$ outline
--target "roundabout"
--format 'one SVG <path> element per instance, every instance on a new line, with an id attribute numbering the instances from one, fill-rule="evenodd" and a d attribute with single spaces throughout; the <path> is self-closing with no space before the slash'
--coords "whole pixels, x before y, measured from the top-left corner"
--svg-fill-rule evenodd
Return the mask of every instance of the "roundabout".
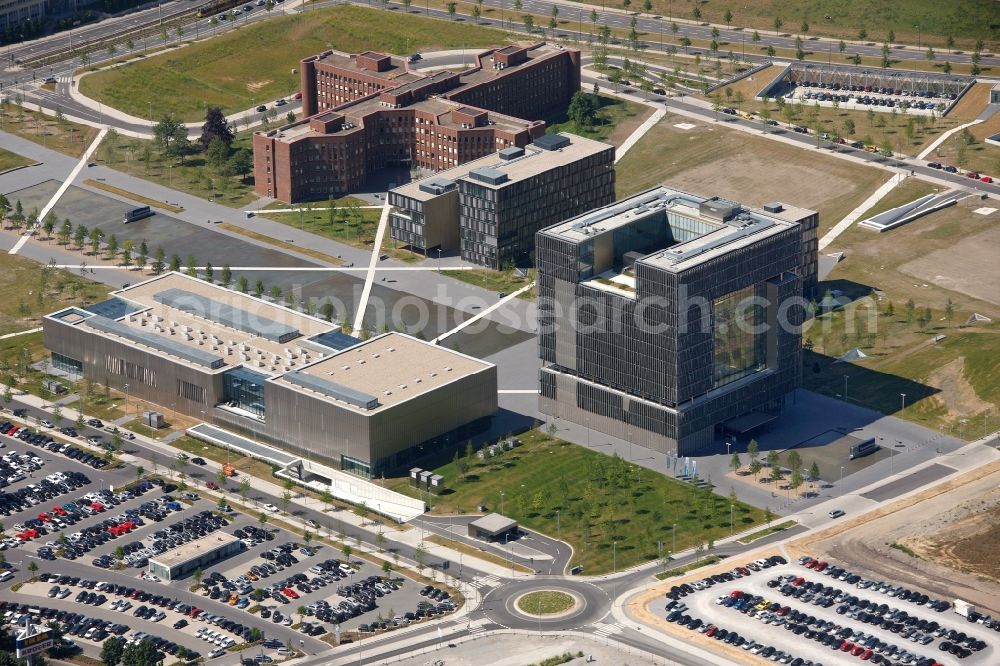
<path id="1" fill-rule="evenodd" d="M 570 630 L 588 625 L 603 618 L 609 611 L 611 600 L 608 594 L 598 586 L 590 582 L 574 581 L 555 577 L 511 582 L 488 592 L 483 599 L 479 609 L 491 620 L 502 627 L 513 629 L 536 629 L 540 626 L 546 626 L 550 629 Z"/>
<path id="2" fill-rule="evenodd" d="M 571 614 L 581 603 L 580 598 L 574 594 L 556 590 L 538 590 L 522 594 L 514 600 L 515 608 L 520 612 L 535 618 L 555 618 Z"/>

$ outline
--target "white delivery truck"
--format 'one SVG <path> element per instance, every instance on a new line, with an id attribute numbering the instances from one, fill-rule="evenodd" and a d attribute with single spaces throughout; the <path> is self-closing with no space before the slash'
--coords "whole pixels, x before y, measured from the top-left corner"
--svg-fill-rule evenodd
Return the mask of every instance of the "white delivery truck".
<path id="1" fill-rule="evenodd" d="M 967 618 L 976 610 L 974 605 L 959 599 L 955 599 L 953 603 L 954 612 L 966 618 Z"/>

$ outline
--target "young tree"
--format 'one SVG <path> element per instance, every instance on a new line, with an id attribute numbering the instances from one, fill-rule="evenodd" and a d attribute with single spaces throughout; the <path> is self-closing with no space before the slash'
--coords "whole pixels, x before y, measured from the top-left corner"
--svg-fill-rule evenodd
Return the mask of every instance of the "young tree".
<path id="1" fill-rule="evenodd" d="M 244 183 L 248 174 L 252 172 L 253 168 L 253 157 L 251 152 L 245 148 L 241 148 L 234 154 L 230 160 L 229 165 L 233 172 L 241 176 L 241 179 Z"/>
<path id="2" fill-rule="evenodd" d="M 451 19 L 454 20 L 456 15 L 457 9 L 457 2 L 447 2 L 447 11 Z"/>
<path id="3" fill-rule="evenodd" d="M 739 452 L 733 452 L 729 465 L 732 470 L 737 473 L 742 466 L 742 462 L 738 453 Z"/>
<path id="4" fill-rule="evenodd" d="M 159 275 L 165 270 L 165 253 L 162 247 L 157 247 L 154 253 L 154 260 L 152 266 L 153 275 Z"/>
<path id="5" fill-rule="evenodd" d="M 220 277 L 222 286 L 227 288 L 230 286 L 232 279 L 232 272 L 229 264 L 225 263 L 222 268 L 221 275 Z"/>
<path id="6" fill-rule="evenodd" d="M 818 464 L 815 460 L 810 466 L 809 475 L 812 482 L 820 481 L 820 469 Z"/>
<path id="7" fill-rule="evenodd" d="M 187 140 L 187 129 L 181 120 L 169 113 L 162 116 L 160 120 L 153 128 L 154 138 L 154 143 L 167 155 L 176 155 L 177 146 L 186 144 Z"/>
<path id="8" fill-rule="evenodd" d="M 106 246 L 106 255 L 108 259 L 114 259 L 118 255 L 119 247 L 118 241 L 115 235 L 113 233 L 108 240 Z"/>

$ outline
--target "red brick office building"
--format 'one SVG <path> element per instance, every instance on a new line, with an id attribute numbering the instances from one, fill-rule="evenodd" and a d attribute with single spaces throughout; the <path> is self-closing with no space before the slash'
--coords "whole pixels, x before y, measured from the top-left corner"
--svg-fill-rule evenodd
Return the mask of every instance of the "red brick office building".
<path id="1" fill-rule="evenodd" d="M 303 120 L 253 135 L 256 193 L 288 202 L 338 196 L 361 188 L 371 173 L 385 167 L 412 164 L 434 170 L 449 168 L 511 146 L 523 147 L 545 132 L 545 122 L 536 119 L 564 107 L 580 85 L 580 52 L 540 43 L 529 47 L 508 47 L 477 54 L 475 66 L 463 72 L 441 71 L 427 75 L 411 70 L 402 58 L 370 52 L 355 55 L 327 52 L 301 61 Z"/>

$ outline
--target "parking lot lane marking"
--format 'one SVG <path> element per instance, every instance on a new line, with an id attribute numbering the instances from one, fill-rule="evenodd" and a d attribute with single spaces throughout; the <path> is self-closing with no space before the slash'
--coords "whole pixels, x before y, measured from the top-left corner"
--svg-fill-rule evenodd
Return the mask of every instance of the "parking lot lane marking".
<path id="1" fill-rule="evenodd" d="M 509 294 L 493 305 L 483 310 L 474 316 L 465 320 L 452 329 L 443 333 L 432 341 L 431 344 L 438 344 L 443 340 L 451 336 L 490 314 L 507 303 L 535 286 L 535 282 L 531 282 L 518 290 Z"/>
<path id="2" fill-rule="evenodd" d="M 103 127 L 73 169 L 60 186 L 52 197 L 39 212 L 38 221 L 44 220 L 55 205 L 68 189 L 87 163 L 107 133 L 108 127 Z M 15 256 L 31 236 L 33 230 L 29 229 L 7 253 Z"/>

